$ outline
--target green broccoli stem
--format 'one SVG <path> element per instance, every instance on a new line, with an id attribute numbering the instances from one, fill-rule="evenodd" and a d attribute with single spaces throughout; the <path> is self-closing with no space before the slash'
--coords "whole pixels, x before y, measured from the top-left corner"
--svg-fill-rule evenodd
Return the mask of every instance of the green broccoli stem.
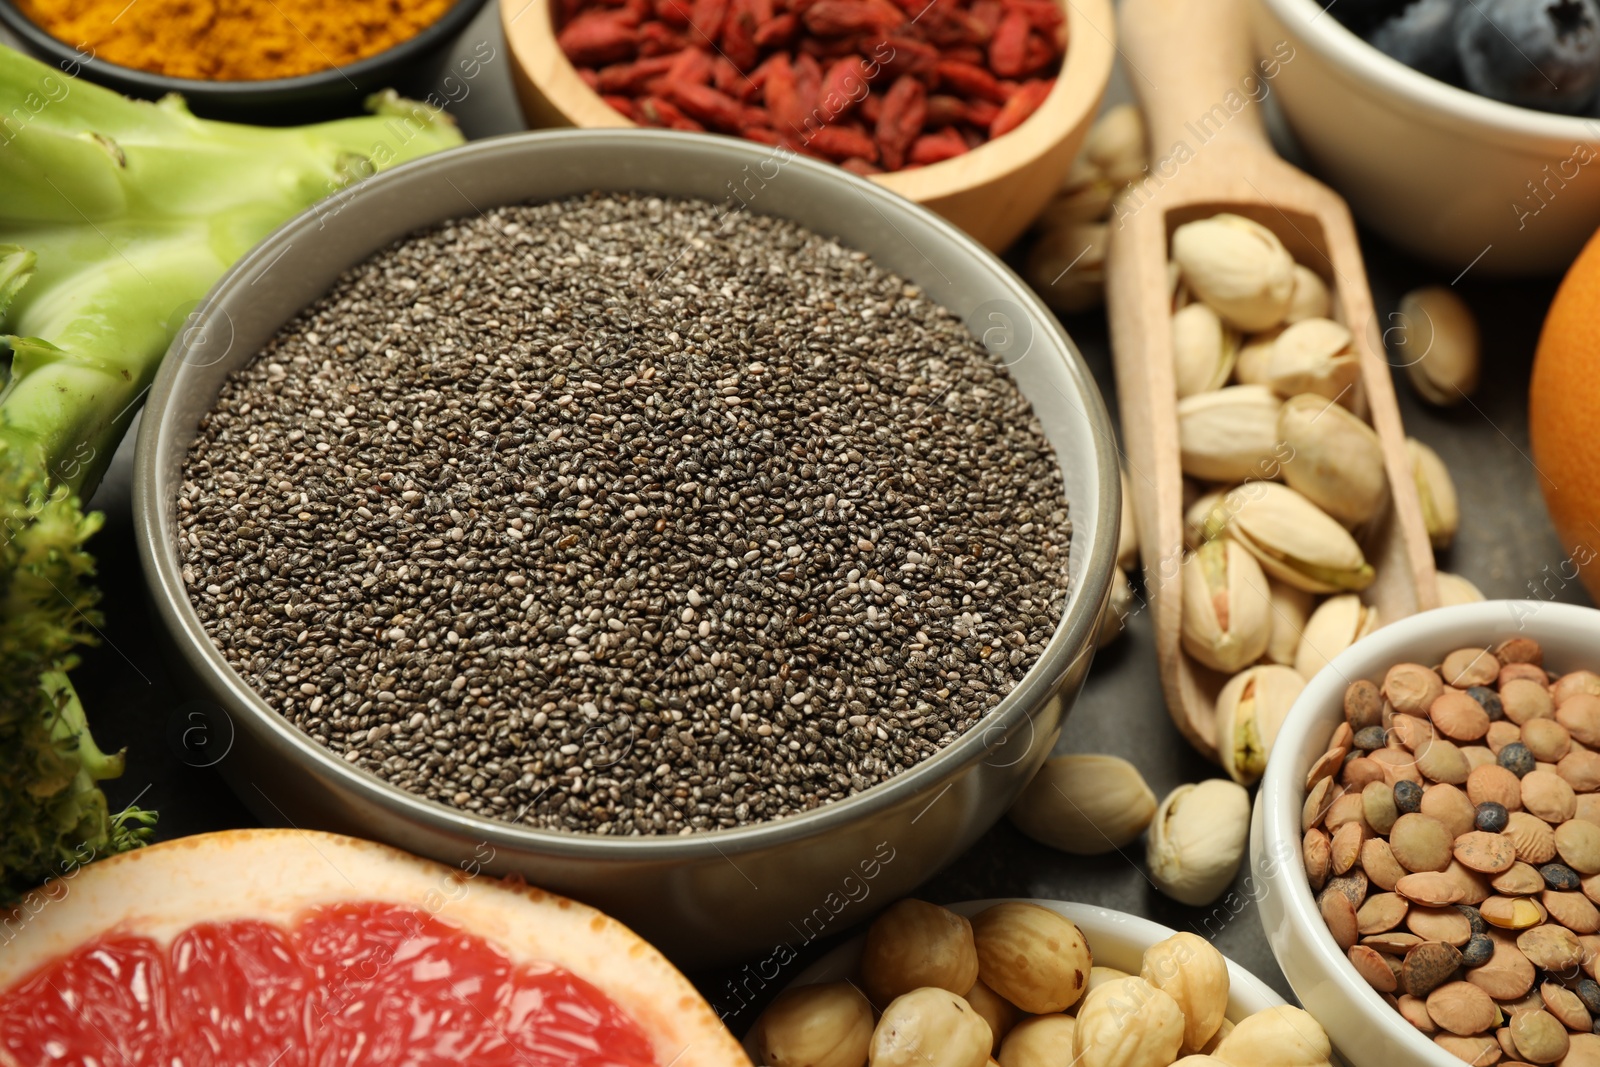
<path id="1" fill-rule="evenodd" d="M 101 518 L 82 510 L 142 400 L 177 329 L 232 262 L 293 215 L 373 172 L 462 142 L 445 114 L 386 92 L 368 100 L 371 116 L 297 128 L 267 129 L 199 120 L 174 96 L 154 104 L 128 100 L 0 47 L 0 321 L 0 889 L 0 903 L 86 859 L 137 846 L 149 837 L 153 815 L 132 808 L 112 816 L 97 782 L 121 774 L 122 758 L 97 747 L 67 673 L 76 663 L 74 649 L 93 643 L 100 620 L 88 542 Z"/>

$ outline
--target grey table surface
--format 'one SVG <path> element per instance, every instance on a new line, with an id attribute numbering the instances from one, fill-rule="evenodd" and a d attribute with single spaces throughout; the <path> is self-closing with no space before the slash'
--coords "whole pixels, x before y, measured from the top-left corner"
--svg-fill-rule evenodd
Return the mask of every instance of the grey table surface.
<path id="1" fill-rule="evenodd" d="M 1540 325 L 1557 279 L 1499 282 L 1468 273 L 1453 283 L 1479 315 L 1483 335 L 1484 379 L 1470 403 L 1447 411 L 1426 407 L 1401 379 L 1396 386 L 1408 431 L 1438 450 L 1454 472 L 1461 499 L 1462 529 L 1441 565 L 1473 580 L 1489 597 L 1529 597 L 1587 603 L 1582 587 L 1560 578 L 1564 555 L 1547 518 L 1527 442 L 1527 381 Z M 74 678 L 103 747 L 129 746 L 128 773 L 106 789 L 114 808 L 133 801 L 161 811 L 161 839 L 254 823 L 213 770 L 189 767 L 180 759 L 183 694 L 176 692 L 157 654 L 134 546 L 130 505 L 131 433 L 92 503 L 106 513 L 106 528 L 95 540 L 107 618 L 103 644 L 87 652 Z M 1269 950 L 1256 910 L 1264 885 L 1245 864 L 1231 891 L 1209 909 L 1181 906 L 1158 894 L 1146 875 L 1140 847 L 1100 857 L 1073 857 L 1037 845 L 1003 822 L 919 891 L 939 903 L 998 896 L 1042 897 L 1078 901 L 1136 913 L 1173 927 L 1197 932 L 1287 996 L 1292 995 Z M 1061 752 L 1105 752 L 1125 757 L 1138 766 L 1156 793 L 1220 773 L 1188 748 L 1169 721 L 1159 688 L 1148 616 L 1136 612 L 1124 637 L 1100 655 L 1058 745 Z M 495 1 L 490 3 L 462 35 L 449 62 L 490 46 L 495 54 L 474 79 L 403 87 L 417 95 L 440 92 L 470 138 L 522 130 Z M 1402 293 L 1421 284 L 1450 284 L 1459 269 L 1419 263 L 1365 230 L 1361 237 L 1379 316 L 1393 312 Z M 1116 398 L 1105 318 L 1094 311 L 1063 320 L 1116 412 Z M 713 1004 L 734 1003 L 727 990 L 739 969 L 693 975 Z M 811 946 L 769 986 L 771 994 L 832 942 Z M 1118 76 L 1107 99 L 1127 99 L 1127 86 Z M 729 1018 L 737 1033 L 752 1019 L 747 1010 Z"/>

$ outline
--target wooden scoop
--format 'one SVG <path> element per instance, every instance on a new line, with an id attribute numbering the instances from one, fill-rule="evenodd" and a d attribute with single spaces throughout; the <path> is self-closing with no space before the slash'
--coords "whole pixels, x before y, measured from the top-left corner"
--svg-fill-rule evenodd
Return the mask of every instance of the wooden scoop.
<path id="1" fill-rule="evenodd" d="M 1126 193 L 1111 224 L 1107 294 L 1128 478 L 1135 508 L 1148 592 L 1152 600 L 1160 675 L 1171 715 L 1185 737 L 1211 759 L 1217 759 L 1214 712 L 1216 694 L 1227 678 L 1191 660 L 1180 648 L 1183 485 L 1179 457 L 1167 260 L 1170 234 L 1185 222 L 1229 211 L 1272 228 L 1296 261 L 1322 275 L 1332 294 L 1332 316 L 1351 329 L 1360 358 L 1364 403 L 1358 405 L 1380 438 L 1391 492 L 1390 508 L 1358 536 L 1378 578 L 1363 594 L 1385 623 L 1438 604 L 1433 559 L 1406 450 L 1403 430 L 1352 218 L 1340 196 L 1279 158 L 1266 139 L 1259 103 L 1282 64 L 1294 62 L 1291 45 L 1268 46 L 1259 64 L 1251 48 L 1246 4 L 1238 0 L 1124 0 L 1118 22 L 1129 77 L 1141 99 L 1150 135 L 1151 176 Z"/>

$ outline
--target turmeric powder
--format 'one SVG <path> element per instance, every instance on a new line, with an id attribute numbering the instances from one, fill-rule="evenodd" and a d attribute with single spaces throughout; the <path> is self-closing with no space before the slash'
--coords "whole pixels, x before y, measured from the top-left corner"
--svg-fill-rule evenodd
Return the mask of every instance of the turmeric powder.
<path id="1" fill-rule="evenodd" d="M 52 36 L 95 57 L 118 65 L 173 77 L 217 81 L 246 81 L 290 77 L 346 65 L 376 54 L 414 36 L 441 18 L 456 0 L 132 0 L 16 0 L 21 11 Z"/>

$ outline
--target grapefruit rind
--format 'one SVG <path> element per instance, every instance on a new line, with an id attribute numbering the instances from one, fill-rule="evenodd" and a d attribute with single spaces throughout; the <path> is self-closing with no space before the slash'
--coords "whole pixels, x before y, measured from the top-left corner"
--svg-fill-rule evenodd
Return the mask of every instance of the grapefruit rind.
<path id="1" fill-rule="evenodd" d="M 101 860 L 49 885 L 30 910 L 19 909 L 4 920 L 4 951 L 0 953 L 0 989 L 7 989 L 32 972 L 89 941 L 114 933 L 141 934 L 165 948 L 179 933 L 197 923 L 252 919 L 288 926 L 306 908 L 339 903 L 380 902 L 417 908 L 490 941 L 516 963 L 553 962 L 587 981 L 607 995 L 649 1035 L 658 1065 L 677 1067 L 749 1067 L 746 1053 L 687 979 L 655 949 L 622 924 L 596 910 L 563 897 L 429 861 L 369 841 L 319 832 L 257 828 L 182 838 Z"/>

